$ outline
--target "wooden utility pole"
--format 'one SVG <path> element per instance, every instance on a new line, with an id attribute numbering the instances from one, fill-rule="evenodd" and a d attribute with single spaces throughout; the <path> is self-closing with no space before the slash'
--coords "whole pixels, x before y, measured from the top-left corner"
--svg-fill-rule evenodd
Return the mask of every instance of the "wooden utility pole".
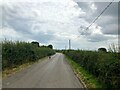
<path id="1" fill-rule="evenodd" d="M 71 42 L 69 38 L 69 51 L 71 48 Z"/>

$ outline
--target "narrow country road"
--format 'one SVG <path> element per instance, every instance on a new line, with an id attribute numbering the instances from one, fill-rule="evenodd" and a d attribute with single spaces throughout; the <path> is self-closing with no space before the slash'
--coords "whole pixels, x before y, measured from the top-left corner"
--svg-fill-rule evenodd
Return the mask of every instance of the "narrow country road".
<path id="1" fill-rule="evenodd" d="M 76 77 L 68 63 L 67 63 L 65 58 L 63 54 L 59 53 L 56 54 L 51 57 L 51 59 L 45 58 L 46 59 L 42 61 L 34 64 L 32 66 L 25 69 L 21 71 L 20 72 L 3 79 L 3 88 L 83 88 L 82 84 L 79 81 L 77 77 Z"/>

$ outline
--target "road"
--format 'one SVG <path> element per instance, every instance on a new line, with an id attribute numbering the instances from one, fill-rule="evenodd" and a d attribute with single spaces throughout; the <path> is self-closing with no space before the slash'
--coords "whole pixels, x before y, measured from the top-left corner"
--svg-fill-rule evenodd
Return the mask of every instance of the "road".
<path id="1" fill-rule="evenodd" d="M 67 62 L 63 54 L 59 53 L 58 53 L 54 55 L 50 58 L 52 59 L 44 58 L 45 60 L 42 61 L 34 64 L 31 66 L 15 74 L 3 79 L 2 86 L 3 84 L 3 88 L 83 88 L 83 86 L 79 81 L 77 77 L 75 75 L 69 64 Z"/>

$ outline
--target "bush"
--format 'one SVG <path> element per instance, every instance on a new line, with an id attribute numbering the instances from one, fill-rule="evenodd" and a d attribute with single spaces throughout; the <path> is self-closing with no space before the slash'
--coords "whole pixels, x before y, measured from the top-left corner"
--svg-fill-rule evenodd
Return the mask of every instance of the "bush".
<path id="1" fill-rule="evenodd" d="M 17 42 L 8 41 L 4 41 L 3 43 L 2 41 L 2 68 L 3 70 L 7 68 L 12 68 L 18 66 L 16 65 L 20 65 L 24 63 L 37 61 L 37 60 L 46 56 L 55 54 L 55 51 L 52 49 L 45 47 L 36 47 L 36 45 L 31 44 L 33 43 L 21 42 L 17 41 Z"/>
<path id="2" fill-rule="evenodd" d="M 102 52 L 88 51 L 72 50 L 68 50 L 70 51 L 65 51 L 63 52 L 73 60 L 79 64 L 79 65 L 83 67 L 88 71 L 98 78 L 99 81 L 105 84 L 106 84 L 107 88 L 120 88 L 120 56 L 119 58 L 120 54 L 120 53 L 108 53 Z"/>
<path id="3" fill-rule="evenodd" d="M 98 51 L 101 52 L 107 52 L 106 48 L 99 48 Z"/>

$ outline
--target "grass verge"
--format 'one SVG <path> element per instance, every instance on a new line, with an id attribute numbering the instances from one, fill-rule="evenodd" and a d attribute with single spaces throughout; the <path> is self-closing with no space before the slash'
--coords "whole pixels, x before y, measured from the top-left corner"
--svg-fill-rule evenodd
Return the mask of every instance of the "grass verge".
<path id="1" fill-rule="evenodd" d="M 85 88 L 89 89 L 90 88 L 105 88 L 105 85 L 101 84 L 97 79 L 96 77 L 95 77 L 91 74 L 78 64 L 72 60 L 68 57 L 66 57 L 68 62 L 72 67 L 75 73 L 80 80 L 83 84 Z"/>
<path id="2" fill-rule="evenodd" d="M 34 64 L 42 61 L 48 57 L 45 57 L 39 60 L 38 61 L 25 63 L 16 67 L 12 68 L 7 68 L 3 71 L 2 72 L 2 78 L 4 78 L 16 73 L 21 71 L 24 70 L 24 69 L 29 67 Z"/>
<path id="3" fill-rule="evenodd" d="M 3 71 L 2 72 L 2 78 L 4 78 L 10 76 L 12 74 L 14 74 L 21 71 L 22 70 L 30 66 L 36 62 L 28 62 L 30 63 L 26 63 L 16 67 L 10 69 L 8 68 Z"/>

